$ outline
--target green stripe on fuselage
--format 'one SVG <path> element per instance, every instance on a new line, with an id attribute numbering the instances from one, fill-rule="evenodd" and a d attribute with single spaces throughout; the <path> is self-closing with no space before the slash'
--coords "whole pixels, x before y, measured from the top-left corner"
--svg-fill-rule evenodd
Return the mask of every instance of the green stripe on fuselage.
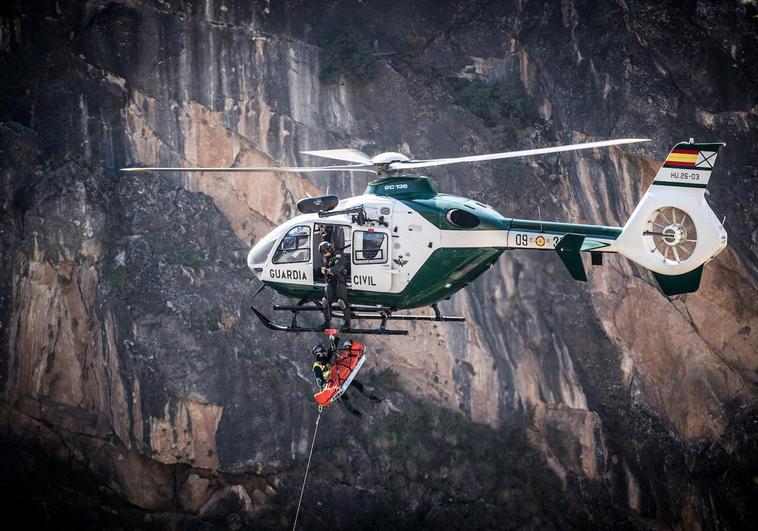
<path id="1" fill-rule="evenodd" d="M 555 222 L 547 222 L 531 220 L 512 219 L 510 225 L 510 230 L 523 230 L 559 234 L 579 234 L 591 237 L 616 240 L 619 237 L 623 229 L 619 227 L 599 226 L 595 225 L 575 224 Z"/>
<path id="2" fill-rule="evenodd" d="M 520 230 L 559 235 L 571 233 L 592 237 L 614 240 L 621 234 L 623 228 L 583 224 L 577 224 L 505 218 L 493 209 L 469 199 L 443 194 L 439 194 L 433 198 L 413 199 L 399 199 L 403 204 L 419 213 L 433 225 L 443 230 Z M 480 220 L 480 224 L 474 229 L 462 229 L 451 224 L 447 219 L 447 211 L 456 208 L 466 210 L 477 216 Z"/>
<path id="3" fill-rule="evenodd" d="M 488 269 L 497 260 L 505 249 L 499 248 L 443 248 L 435 250 L 421 268 L 412 278 L 406 287 L 400 293 L 373 292 L 353 289 L 348 289 L 350 304 L 366 304 L 387 306 L 399 309 L 406 309 L 423 307 L 447 298 L 469 284 Z M 264 283 L 285 296 L 313 301 L 320 300 L 324 295 L 324 291 L 319 287 L 264 281 Z M 402 279 L 403 270 L 399 274 Z"/>
<path id="4" fill-rule="evenodd" d="M 401 203 L 417 212 L 434 226 L 442 230 L 507 230 L 509 219 L 505 218 L 492 208 L 467 198 L 445 194 L 438 194 L 433 197 L 408 199 L 402 198 L 397 198 Z M 479 220 L 479 224 L 472 229 L 465 229 L 451 224 L 447 218 L 448 211 L 455 209 L 464 210 L 476 216 Z"/>

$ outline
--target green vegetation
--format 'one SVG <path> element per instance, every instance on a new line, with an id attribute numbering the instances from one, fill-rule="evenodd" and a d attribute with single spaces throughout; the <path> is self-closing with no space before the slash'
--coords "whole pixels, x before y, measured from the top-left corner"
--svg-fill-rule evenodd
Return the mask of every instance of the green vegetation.
<path id="1" fill-rule="evenodd" d="M 484 121 L 486 125 L 491 126 L 496 125 L 503 117 L 505 109 L 509 106 L 506 92 L 502 85 L 494 83 L 488 83 L 483 81 L 475 80 L 474 81 L 454 84 L 453 93 L 455 104 L 459 105 Z"/>
<path id="2" fill-rule="evenodd" d="M 220 330 L 221 311 L 221 307 L 216 307 L 211 309 L 206 312 L 206 321 L 208 330 L 212 332 Z"/>
<path id="3" fill-rule="evenodd" d="M 459 105 L 484 121 L 486 127 L 510 130 L 518 136 L 520 140 L 525 140 L 524 136 L 528 134 L 527 127 L 551 135 L 552 124 L 541 117 L 536 105 L 522 87 L 509 87 L 501 83 L 481 80 L 468 80 L 456 79 L 453 83 L 452 92 L 455 104 Z"/>
<path id="4" fill-rule="evenodd" d="M 320 443 L 311 463 L 312 491 L 323 492 L 337 485 L 355 485 L 371 493 L 350 525 L 354 528 L 367 530 L 394 529 L 402 530 L 429 529 L 444 531 L 456 529 L 537 529 L 581 527 L 587 516 L 570 493 L 564 491 L 560 480 L 547 464 L 544 455 L 528 441 L 531 412 L 515 413 L 498 429 L 466 419 L 462 414 L 442 408 L 430 402 L 411 400 L 405 397 L 398 400 L 393 381 L 398 377 L 391 369 L 385 369 L 371 381 L 394 405 L 386 413 L 370 406 L 356 392 L 351 395 L 360 409 L 376 411 L 372 419 L 355 420 L 335 405 L 322 421 L 327 429 L 339 429 L 339 436 L 319 435 Z M 279 489 L 276 502 L 281 503 L 297 497 L 299 484 L 293 482 L 292 487 Z M 293 467 L 293 477 L 302 478 L 307 456 L 301 454 Z M 352 438 L 362 447 L 368 459 L 356 459 L 357 446 L 345 444 Z"/>
<path id="5" fill-rule="evenodd" d="M 358 526 L 363 529 L 414 528 L 412 523 L 423 520 L 427 529 L 477 529 L 518 528 L 528 525 L 538 528 L 554 527 L 555 523 L 568 520 L 561 483 L 546 463 L 544 458 L 527 440 L 530 413 L 516 414 L 499 429 L 472 422 L 459 413 L 446 410 L 427 402 L 411 402 L 403 405 L 403 411 L 390 413 L 380 420 L 370 439 L 374 477 L 367 480 L 380 484 L 383 478 L 392 478 L 391 483 L 383 483 L 386 489 L 367 509 Z M 421 502 L 415 513 L 398 513 L 395 508 L 407 506 L 409 498 Z M 342 474 L 340 467 L 324 464 L 321 471 Z"/>
<path id="6" fill-rule="evenodd" d="M 375 74 L 375 58 L 369 42 L 363 33 L 354 28 L 348 27 L 343 27 L 325 36 L 321 44 L 322 51 L 321 58 L 321 81 L 331 83 L 338 81 L 342 75 L 349 80 L 363 83 L 372 79 Z"/>
<path id="7" fill-rule="evenodd" d="M 190 254 L 174 256 L 168 256 L 167 261 L 171 264 L 180 265 L 191 268 L 197 273 L 201 270 L 205 262 L 203 258 L 199 256 Z"/>
<path id="8" fill-rule="evenodd" d="M 151 245 L 151 249 L 154 254 L 160 254 L 165 253 L 168 249 L 168 244 L 164 242 L 153 242 Z"/>
<path id="9" fill-rule="evenodd" d="M 96 239 L 101 242 L 104 248 L 108 248 L 114 243 L 115 239 L 113 235 L 107 230 L 97 234 Z"/>
<path id="10" fill-rule="evenodd" d="M 106 270 L 105 275 L 105 279 L 114 285 L 120 288 L 124 288 L 127 284 L 126 271 L 125 267 L 119 266 L 113 269 Z"/>
<path id="11" fill-rule="evenodd" d="M 541 468 L 541 458 L 531 447 L 526 438 L 528 415 L 520 415 L 502 430 L 494 430 L 488 426 L 471 422 L 458 412 L 448 411 L 426 403 L 410 404 L 403 412 L 390 414 L 381 420 L 375 443 L 389 458 L 389 466 L 394 472 L 411 480 L 415 479 L 414 469 L 430 471 L 446 484 L 447 488 L 463 492 L 470 487 L 472 478 L 481 490 L 481 494 L 504 487 L 502 473 L 507 467 L 509 478 L 518 477 L 528 482 L 528 475 Z"/>
<path id="12" fill-rule="evenodd" d="M 88 169 L 94 173 L 101 173 L 104 169 L 103 161 L 99 159 L 89 159 L 84 161 L 84 162 Z"/>
<path id="13" fill-rule="evenodd" d="M 423 53 L 426 46 L 426 41 L 424 38 L 412 35 L 406 38 L 404 42 L 401 50 L 402 54 L 408 57 L 415 57 L 419 56 Z"/>
<path id="14" fill-rule="evenodd" d="M 413 463 L 413 468 L 437 471 L 452 488 L 465 489 L 470 475 L 475 475 L 478 484 L 486 490 L 497 487 L 498 482 L 498 468 L 504 464 L 501 459 L 495 458 L 493 454 L 498 447 L 504 446 L 502 452 L 515 451 L 523 457 L 525 453 L 532 453 L 524 435 L 526 427 L 520 424 L 500 433 L 484 425 L 473 423 L 457 412 L 446 411 L 426 404 L 416 404 L 401 413 L 393 413 L 382 419 L 377 440 L 391 459 L 391 467 L 398 465 L 407 470 L 407 463 Z"/>

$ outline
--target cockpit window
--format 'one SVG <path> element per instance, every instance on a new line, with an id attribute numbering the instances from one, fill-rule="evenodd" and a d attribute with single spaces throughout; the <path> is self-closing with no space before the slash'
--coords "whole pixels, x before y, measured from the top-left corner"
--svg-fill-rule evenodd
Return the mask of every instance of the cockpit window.
<path id="1" fill-rule="evenodd" d="M 264 264 L 270 252 L 277 240 L 277 238 L 275 234 L 269 234 L 257 244 L 255 245 L 249 258 L 249 264 Z"/>
<path id="2" fill-rule="evenodd" d="M 273 259 L 273 264 L 308 262 L 310 261 L 310 227 L 306 226 L 296 226 L 288 231 L 281 241 L 274 254 Z"/>

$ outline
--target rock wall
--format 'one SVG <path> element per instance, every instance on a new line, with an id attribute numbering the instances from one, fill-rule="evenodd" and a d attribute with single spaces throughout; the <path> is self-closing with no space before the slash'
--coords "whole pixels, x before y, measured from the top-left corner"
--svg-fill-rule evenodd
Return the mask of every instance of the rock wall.
<path id="1" fill-rule="evenodd" d="M 37 466 L 52 456 L 103 482 L 107 506 L 127 520 L 164 528 L 190 525 L 287 527 L 313 428 L 307 337 L 272 337 L 246 311 L 255 285 L 244 265 L 248 245 L 293 213 L 297 198 L 326 191 L 345 195 L 361 193 L 366 176 L 216 174 L 124 177 L 113 170 L 124 165 L 287 165 L 311 163 L 299 150 L 343 146 L 429 157 L 531 147 L 605 137 L 646 136 L 648 145 L 487 165 L 440 168 L 433 176 L 442 190 L 482 199 L 506 215 L 622 226 L 672 144 L 685 137 L 725 141 L 708 200 L 726 221 L 731 246 L 707 267 L 698 293 L 670 299 L 659 293 L 650 274 L 615 256 L 590 271 L 587 285 L 572 282 L 555 256 L 509 252 L 483 277 L 442 306 L 467 317 L 467 324 L 414 325 L 409 339 L 369 339 L 374 353 L 365 375 L 389 396 L 358 425 L 337 409 L 324 419 L 305 524 L 309 527 L 421 527 L 500 526 L 506 513 L 514 527 L 741 527 L 754 513 L 756 355 L 757 346 L 755 152 L 758 109 L 754 8 L 743 4 L 617 2 L 599 7 L 592 2 L 562 1 L 552 8 L 518 3 L 256 3 L 211 1 L 202 2 L 131 2 L 13 3 L 0 12 L 2 195 L 2 421 L 4 444 Z M 329 31 L 357 27 L 377 54 L 372 80 L 325 82 L 319 77 Z M 502 86 L 507 98 L 484 101 L 504 108 L 494 121 L 462 97 L 461 86 L 488 86 Z M 104 526 L 114 515 L 81 503 Z M 74 484 L 84 501 L 105 495 Z M 49 516 L 65 502 L 48 492 Z M 19 483 L 34 491 L 36 475 Z M 683 43 L 681 34 L 704 36 Z"/>

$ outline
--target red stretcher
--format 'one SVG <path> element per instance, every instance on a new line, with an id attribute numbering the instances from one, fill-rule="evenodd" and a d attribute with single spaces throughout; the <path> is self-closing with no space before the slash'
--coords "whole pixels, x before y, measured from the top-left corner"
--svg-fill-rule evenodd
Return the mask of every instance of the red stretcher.
<path id="1" fill-rule="evenodd" d="M 347 340 L 343 348 L 338 351 L 334 362 L 331 367 L 326 386 L 320 391 L 314 395 L 314 399 L 320 406 L 327 407 L 340 397 L 347 389 L 357 374 L 366 359 L 364 345 L 354 340 Z"/>

